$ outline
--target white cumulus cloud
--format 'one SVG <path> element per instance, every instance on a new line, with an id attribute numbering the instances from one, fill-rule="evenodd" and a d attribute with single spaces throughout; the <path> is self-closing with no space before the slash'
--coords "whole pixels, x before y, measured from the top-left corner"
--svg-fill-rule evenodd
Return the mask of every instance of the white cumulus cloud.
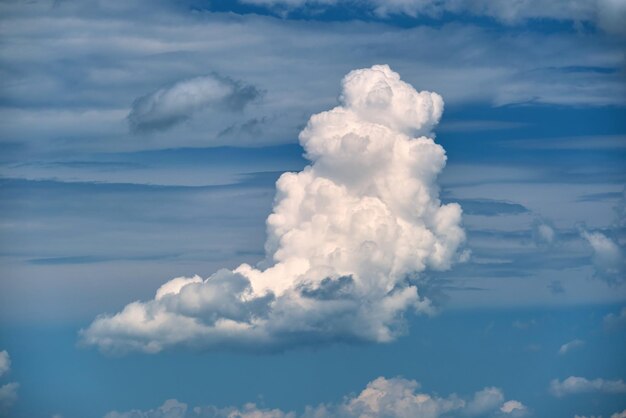
<path id="1" fill-rule="evenodd" d="M 83 342 L 109 351 L 134 349 L 152 353 L 177 344 L 206 348 L 223 346 L 255 349 L 304 343 L 321 343 L 327 341 L 390 341 L 403 331 L 402 315 L 407 310 L 427 312 L 432 309 L 429 300 L 420 297 L 416 283 L 425 269 L 446 270 L 459 258 L 459 248 L 466 238 L 461 223 L 461 208 L 457 203 L 440 204 L 436 179 L 447 161 L 443 148 L 427 136 L 442 114 L 443 102 L 439 94 L 416 91 L 386 65 L 378 65 L 371 68 L 353 71 L 344 77 L 340 106 L 312 116 L 299 138 L 311 164 L 299 173 L 284 173 L 279 179 L 273 212 L 267 219 L 266 258 L 256 268 L 245 263 L 233 270 L 221 270 L 207 278 L 177 278 L 163 285 L 152 301 L 131 303 L 117 314 L 100 316 L 81 332 Z"/>
<path id="2" fill-rule="evenodd" d="M 501 390 L 493 387 L 484 389 L 476 393 L 471 400 L 467 400 L 455 394 L 444 397 L 421 392 L 419 382 L 398 377 L 394 378 L 380 377 L 370 382 L 358 395 L 346 396 L 341 403 L 322 404 L 315 406 L 307 406 L 301 414 L 274 409 L 261 408 L 251 402 L 240 408 L 232 407 L 221 408 L 209 406 L 190 408 L 185 404 L 176 400 L 168 400 L 160 407 L 146 411 L 134 410 L 126 412 L 110 412 L 104 418 L 235 418 L 355 418 L 432 418 L 456 416 L 490 416 L 494 415 L 521 416 L 527 409 L 521 402 L 513 400 L 504 402 L 504 397 Z"/>
<path id="3" fill-rule="evenodd" d="M 502 404 L 502 405 L 499 410 L 505 414 L 519 415 L 527 411 L 527 407 L 520 402 L 515 400 L 511 400 Z"/>
<path id="4" fill-rule="evenodd" d="M 557 379 L 552 380 L 550 384 L 550 392 L 554 395 L 558 397 L 575 394 L 591 392 L 618 393 L 626 393 L 626 383 L 622 380 L 607 380 L 599 378 L 590 380 L 583 377 L 571 376 L 561 382 Z"/>

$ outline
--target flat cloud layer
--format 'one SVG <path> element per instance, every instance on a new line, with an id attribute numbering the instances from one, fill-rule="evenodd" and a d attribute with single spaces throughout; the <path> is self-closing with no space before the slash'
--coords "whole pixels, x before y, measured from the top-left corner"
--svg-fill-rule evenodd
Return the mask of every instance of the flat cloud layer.
<path id="1" fill-rule="evenodd" d="M 626 16 L 626 3 L 619 0 L 555 0 L 548 2 L 537 0 L 530 0 L 514 2 L 496 2 L 488 0 L 361 0 L 353 1 L 329 0 L 240 0 L 241 2 L 263 6 L 283 8 L 287 10 L 309 6 L 322 7 L 345 3 L 349 3 L 352 8 L 356 5 L 370 10 L 383 17 L 393 14 L 405 14 L 411 16 L 425 15 L 436 19 L 447 13 L 490 17 L 508 24 L 513 24 L 530 19 L 547 19 L 591 22 L 601 29 L 611 33 L 626 35 L 622 22 Z"/>
<path id="2" fill-rule="evenodd" d="M 228 417 L 249 418 L 329 418 L 334 417 L 387 418 L 430 418 L 458 416 L 470 417 L 475 416 L 524 416 L 528 410 L 521 402 L 513 400 L 504 402 L 504 395 L 501 389 L 494 387 L 489 387 L 475 393 L 472 399 L 465 399 L 454 394 L 447 397 L 442 397 L 419 392 L 420 386 L 416 381 L 399 378 L 389 378 L 380 377 L 368 383 L 359 394 L 345 397 L 340 404 L 322 404 L 314 407 L 308 406 L 303 413 L 285 412 L 279 409 L 264 409 L 250 403 L 241 408 L 219 408 L 212 406 L 190 408 L 185 404 L 173 399 L 167 401 L 158 408 L 146 411 L 110 412 L 104 418 L 155 418 L 159 417 L 180 418 L 224 418 Z"/>
<path id="3" fill-rule="evenodd" d="M 446 160 L 444 149 L 427 136 L 443 112 L 443 101 L 438 94 L 416 91 L 387 66 L 379 65 L 372 68 L 352 71 L 344 78 L 340 107 L 312 116 L 299 139 L 312 163 L 299 173 L 284 173 L 279 179 L 273 212 L 267 219 L 266 259 L 256 267 L 244 264 L 231 271 L 223 269 L 204 280 L 199 277 L 173 279 L 160 287 L 152 301 L 131 303 L 116 315 L 100 315 L 87 329 L 81 330 L 82 341 L 106 351 L 138 350 L 153 353 L 174 345 L 208 348 L 224 347 L 248 349 L 269 349 L 300 344 L 317 344 L 333 340 L 389 342 L 404 331 L 403 315 L 407 310 L 425 312 L 431 311 L 430 301 L 419 296 L 416 282 L 424 269 L 445 270 L 464 255 L 457 252 L 465 237 L 461 224 L 461 207 L 455 203 L 441 205 L 436 180 Z"/>

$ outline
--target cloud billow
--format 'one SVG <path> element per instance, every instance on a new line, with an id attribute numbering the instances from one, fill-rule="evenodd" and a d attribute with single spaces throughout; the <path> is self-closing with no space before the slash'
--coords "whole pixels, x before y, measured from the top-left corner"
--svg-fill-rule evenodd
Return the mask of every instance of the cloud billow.
<path id="1" fill-rule="evenodd" d="M 259 97 L 261 93 L 256 87 L 216 75 L 207 75 L 183 80 L 167 87 L 162 88 L 135 100 L 127 117 L 131 131 L 137 133 L 157 131 L 168 129 L 188 119 L 196 112 L 206 108 L 212 107 L 218 110 L 235 111 L 241 111 L 249 103 Z"/>
<path id="2" fill-rule="evenodd" d="M 244 263 L 232 271 L 224 269 L 207 278 L 176 278 L 160 287 L 152 301 L 130 303 L 119 314 L 98 316 L 89 327 L 81 331 L 82 342 L 108 352 L 140 351 L 154 353 L 169 347 L 181 345 L 200 348 L 277 349 L 300 344 L 317 344 L 333 341 L 362 341 L 385 342 L 395 339 L 405 328 L 403 315 L 406 311 L 429 312 L 432 308 L 429 300 L 419 296 L 418 287 L 419 273 L 427 269 L 445 270 L 465 255 L 459 251 L 466 237 L 461 225 L 461 207 L 455 203 L 441 204 L 436 178 L 446 164 L 444 149 L 427 136 L 443 114 L 443 101 L 438 94 L 415 90 L 386 65 L 352 71 L 344 79 L 340 106 L 312 116 L 299 138 L 311 164 L 298 173 L 284 173 L 278 180 L 273 212 L 267 219 L 266 259 L 256 267 Z"/>

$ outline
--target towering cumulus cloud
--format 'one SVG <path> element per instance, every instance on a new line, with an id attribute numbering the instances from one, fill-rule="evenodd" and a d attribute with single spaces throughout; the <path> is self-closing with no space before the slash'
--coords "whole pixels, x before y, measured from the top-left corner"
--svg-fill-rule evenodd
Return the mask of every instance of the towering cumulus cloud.
<path id="1" fill-rule="evenodd" d="M 279 178 L 273 212 L 267 219 L 266 259 L 254 267 L 244 263 L 233 271 L 221 270 L 204 280 L 199 277 L 173 279 L 160 287 L 152 301 L 131 303 L 116 315 L 100 315 L 81 335 L 84 343 L 98 346 L 105 351 L 134 350 L 157 352 L 169 346 L 182 344 L 202 348 L 218 347 L 268 349 L 300 344 L 315 344 L 330 341 L 390 341 L 403 331 L 403 313 L 408 310 L 427 312 L 431 309 L 430 302 L 418 294 L 419 273 L 426 269 L 445 270 L 459 257 L 458 250 L 465 238 L 461 224 L 461 207 L 455 203 L 441 205 L 436 179 L 446 162 L 444 149 L 427 136 L 442 114 L 443 102 L 439 94 L 415 91 L 386 65 L 351 72 L 344 78 L 341 105 L 329 111 L 312 116 L 299 138 L 312 164 L 299 173 L 285 173 Z"/>

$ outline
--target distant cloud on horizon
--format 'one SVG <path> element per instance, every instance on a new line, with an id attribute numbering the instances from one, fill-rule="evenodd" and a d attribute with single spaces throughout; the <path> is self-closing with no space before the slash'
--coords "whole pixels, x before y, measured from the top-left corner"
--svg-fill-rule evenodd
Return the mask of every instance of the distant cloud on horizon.
<path id="1" fill-rule="evenodd" d="M 158 418 L 166 416 L 170 418 L 227 418 L 231 417 L 248 418 L 374 418 L 433 418 L 457 416 L 464 417 L 492 416 L 499 417 L 521 417 L 527 415 L 528 409 L 524 404 L 516 400 L 505 400 L 502 389 L 495 387 L 487 387 L 477 392 L 472 397 L 461 397 L 455 394 L 444 397 L 438 395 L 421 392 L 419 382 L 398 377 L 392 378 L 378 377 L 370 382 L 359 394 L 346 396 L 340 403 L 325 403 L 315 406 L 307 406 L 302 414 L 280 410 L 260 407 L 253 403 L 247 403 L 242 408 L 207 406 L 190 408 L 187 404 L 174 399 L 167 400 L 163 405 L 155 409 L 145 411 L 135 410 L 124 412 L 111 411 L 103 418 Z"/>
<path id="2" fill-rule="evenodd" d="M 626 384 L 622 379 L 616 380 L 608 380 L 600 378 L 590 380 L 583 377 L 571 376 L 563 380 L 553 379 L 550 383 L 549 391 L 556 397 L 561 397 L 574 394 L 594 392 L 613 393 L 613 394 L 626 393 Z"/>

